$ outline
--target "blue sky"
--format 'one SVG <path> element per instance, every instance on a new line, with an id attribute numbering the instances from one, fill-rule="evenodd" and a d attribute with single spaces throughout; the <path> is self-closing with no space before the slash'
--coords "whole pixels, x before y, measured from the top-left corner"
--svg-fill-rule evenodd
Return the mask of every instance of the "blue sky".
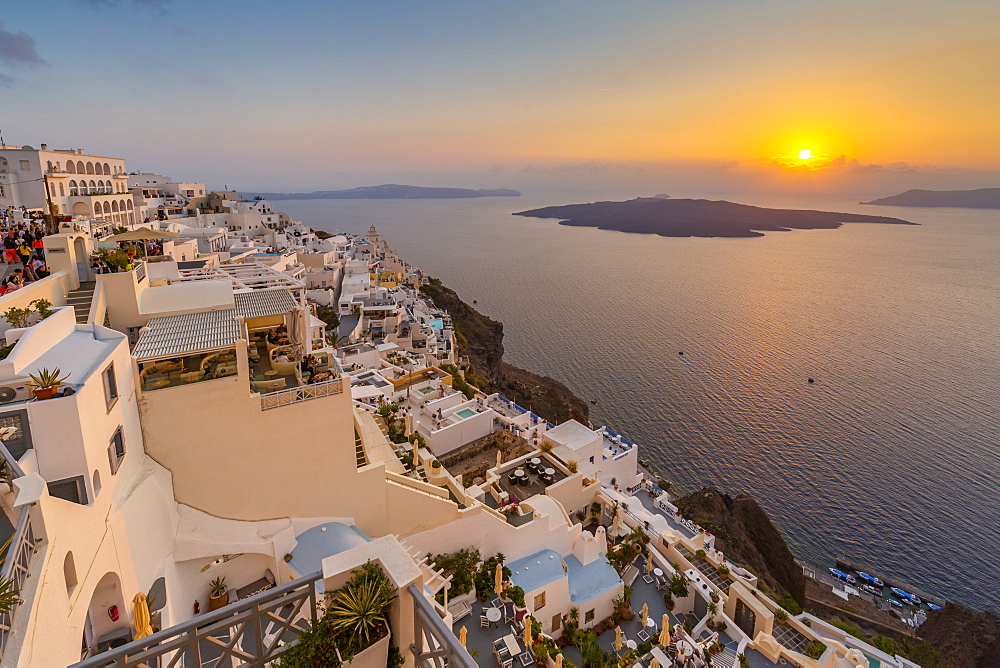
<path id="1" fill-rule="evenodd" d="M 8 143 L 41 143 L 127 157 L 131 168 L 256 189 L 322 188 L 366 184 L 381 178 L 408 177 L 409 182 L 474 181 L 490 187 L 533 177 L 561 185 L 583 171 L 626 179 L 638 172 L 718 178 L 720 168 L 758 186 L 773 177 L 771 163 L 790 149 L 808 148 L 855 168 L 878 165 L 897 178 L 918 168 L 922 177 L 984 184 L 997 176 L 1000 103 L 1000 10 L 995 2 L 855 2 L 730 1 L 288 2 L 153 0 L 14 0 L 0 16 L 0 95 L 8 102 L 0 129 Z M 851 180 L 830 170 L 827 182 L 853 187 Z"/>

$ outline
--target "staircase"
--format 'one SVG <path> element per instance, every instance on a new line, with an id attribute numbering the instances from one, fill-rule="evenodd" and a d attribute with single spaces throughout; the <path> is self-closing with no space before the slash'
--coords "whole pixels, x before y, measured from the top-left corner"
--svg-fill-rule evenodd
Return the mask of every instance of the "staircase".
<path id="1" fill-rule="evenodd" d="M 80 284 L 79 288 L 68 293 L 67 296 L 66 305 L 75 307 L 76 320 L 78 324 L 87 324 L 90 310 L 96 284 L 93 282 L 85 282 Z"/>

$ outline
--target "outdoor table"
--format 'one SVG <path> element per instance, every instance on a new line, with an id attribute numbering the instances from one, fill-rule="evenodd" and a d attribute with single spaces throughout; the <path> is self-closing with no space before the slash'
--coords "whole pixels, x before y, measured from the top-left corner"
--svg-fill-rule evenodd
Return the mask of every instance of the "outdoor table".
<path id="1" fill-rule="evenodd" d="M 494 623 L 499 622 L 502 616 L 502 612 L 499 608 L 491 607 L 486 609 L 485 614 L 489 622 Z"/>
<path id="2" fill-rule="evenodd" d="M 659 647 L 654 645 L 651 651 L 652 656 L 658 660 L 662 666 L 669 666 L 673 664 L 667 654 Z"/>
<path id="3" fill-rule="evenodd" d="M 504 635 L 503 640 L 509 653 L 511 657 L 517 656 L 520 652 L 520 648 L 517 639 L 513 634 L 509 634 L 505 636 Z"/>
<path id="4" fill-rule="evenodd" d="M 555 472 L 556 471 L 552 468 L 546 468 L 545 470 L 545 474 L 549 476 L 554 476 Z"/>
<path id="5" fill-rule="evenodd" d="M 518 477 L 523 477 L 526 475 L 524 471 L 520 469 L 519 469 L 515 471 L 515 475 Z"/>
<path id="6" fill-rule="evenodd" d="M 658 577 L 663 577 L 663 571 L 659 568 L 654 568 L 653 571 L 654 575 Z"/>
<path id="7" fill-rule="evenodd" d="M 265 377 L 266 376 L 273 376 L 277 375 L 278 372 L 275 370 L 269 370 L 264 372 Z"/>
<path id="8" fill-rule="evenodd" d="M 628 639 L 626 642 L 626 646 L 631 650 L 635 650 L 637 647 L 637 643 L 636 641 L 632 639 Z"/>
<path id="9" fill-rule="evenodd" d="M 649 628 L 654 629 L 656 628 L 656 624 L 655 620 L 651 617 L 648 617 L 646 621 L 646 626 Z"/>
<path id="10" fill-rule="evenodd" d="M 535 458 L 530 459 L 530 463 L 536 466 L 540 465 L 542 463 L 541 462 L 540 458 L 535 457 Z"/>

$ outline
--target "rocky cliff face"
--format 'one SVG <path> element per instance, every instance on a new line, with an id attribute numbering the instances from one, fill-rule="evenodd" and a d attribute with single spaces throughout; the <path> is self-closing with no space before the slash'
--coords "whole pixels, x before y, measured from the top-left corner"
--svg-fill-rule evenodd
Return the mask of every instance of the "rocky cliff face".
<path id="1" fill-rule="evenodd" d="M 558 423 L 573 418 L 587 425 L 589 412 L 587 404 L 562 383 L 550 377 L 539 375 L 504 362 L 503 324 L 482 314 L 462 300 L 457 293 L 434 278 L 421 289 L 436 305 L 449 313 L 456 328 L 456 337 L 460 355 L 468 357 L 473 367 L 473 373 L 467 376 L 467 380 L 487 392 L 498 392 L 551 421 Z"/>
<path id="2" fill-rule="evenodd" d="M 699 491 L 676 500 L 676 504 L 684 516 L 699 524 L 715 534 L 717 539 L 716 546 L 732 559 L 750 569 L 772 589 L 778 592 L 789 592 L 800 605 L 805 605 L 805 577 L 781 535 L 762 509 L 753 498 L 745 494 L 732 497 L 713 488 L 704 488 Z"/>
<path id="3" fill-rule="evenodd" d="M 919 637 L 931 643 L 950 665 L 971 668 L 987 668 L 1000 666 L 1000 617 L 994 612 L 979 612 L 951 603 L 947 603 L 942 610 L 929 612 L 927 620 L 917 631 Z"/>

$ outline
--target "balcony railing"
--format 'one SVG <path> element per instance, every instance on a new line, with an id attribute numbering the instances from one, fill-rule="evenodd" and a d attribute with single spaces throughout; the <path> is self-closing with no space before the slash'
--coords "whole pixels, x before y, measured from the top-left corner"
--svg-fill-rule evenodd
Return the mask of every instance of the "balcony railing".
<path id="1" fill-rule="evenodd" d="M 478 664 L 461 644 L 417 586 L 411 583 L 407 588 L 414 602 L 414 643 L 411 647 L 416 665 L 422 668 L 478 668 Z"/>
<path id="2" fill-rule="evenodd" d="M 342 380 L 338 377 L 331 380 L 311 385 L 306 385 L 265 394 L 261 394 L 261 410 L 264 411 L 313 399 L 339 394 L 343 392 Z"/>
<path id="3" fill-rule="evenodd" d="M 25 581 L 29 578 L 31 560 L 37 550 L 37 546 L 30 515 L 31 511 L 30 504 L 21 508 L 17 525 L 6 552 L 3 557 L 0 577 L 11 582 L 14 590 L 23 591 Z M 12 631 L 15 614 L 20 607 L 27 604 L 23 597 L 18 604 L 14 605 L 6 612 L 0 612 L 0 657 L 2 657 Z M 0 443 L 0 455 L 5 460 L 13 478 L 25 475 L 4 444 Z"/>
<path id="4" fill-rule="evenodd" d="M 320 616 L 319 604 L 321 600 L 315 584 L 323 578 L 321 571 L 273 588 L 209 613 L 77 663 L 71 668 L 93 668 L 153 666 L 173 666 L 179 668 L 200 668 L 204 666 L 238 666 L 262 668 L 278 659 L 302 633 L 312 627 Z"/>

